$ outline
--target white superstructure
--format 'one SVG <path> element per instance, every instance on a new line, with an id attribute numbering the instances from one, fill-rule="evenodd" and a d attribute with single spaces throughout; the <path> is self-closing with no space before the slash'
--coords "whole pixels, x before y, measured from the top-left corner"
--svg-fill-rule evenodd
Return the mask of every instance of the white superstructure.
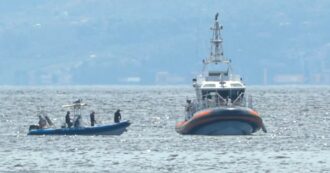
<path id="1" fill-rule="evenodd" d="M 232 73 L 232 69 L 230 65 L 231 61 L 224 56 L 222 44 L 223 42 L 220 32 L 223 28 L 218 19 L 218 12 L 215 17 L 214 26 L 210 29 L 214 32 L 211 41 L 211 51 L 209 57 L 203 60 L 203 69 L 202 73 L 193 79 L 193 87 L 195 88 L 197 99 L 192 102 L 189 100 L 187 100 L 187 108 L 186 106 L 187 115 L 186 119 L 189 119 L 196 112 L 200 110 L 212 107 L 231 106 L 245 106 L 246 103 L 244 95 L 245 93 L 245 86 L 243 82 L 241 77 Z"/>

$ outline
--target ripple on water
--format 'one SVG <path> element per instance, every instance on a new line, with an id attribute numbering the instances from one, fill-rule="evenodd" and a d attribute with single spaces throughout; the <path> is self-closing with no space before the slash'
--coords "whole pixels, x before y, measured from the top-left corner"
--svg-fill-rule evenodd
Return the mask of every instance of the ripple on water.
<path id="1" fill-rule="evenodd" d="M 328 107 L 330 103 L 330 87 L 260 87 L 254 87 L 248 88 L 248 92 L 254 96 L 255 107 L 262 116 L 269 132 L 266 134 L 259 132 L 251 136 L 183 136 L 176 133 L 174 129 L 175 123 L 183 118 L 183 105 L 187 97 L 193 98 L 194 92 L 192 87 L 53 87 L 42 88 L 34 87 L 0 88 L 0 100 L 2 100 L 0 108 L 0 157 L 6 159 L 0 159 L 0 171 L 58 171 L 97 172 L 108 171 L 119 172 L 123 170 L 134 172 L 216 172 L 220 170 L 226 172 L 242 172 L 242 170 L 256 170 L 263 172 L 330 172 L 329 161 L 330 150 L 329 146 L 330 136 L 330 117 Z M 113 121 L 113 114 L 116 109 L 121 108 L 123 117 L 133 122 L 126 133 L 121 136 L 26 136 L 28 126 L 37 122 L 36 111 L 43 109 L 51 117 L 56 125 L 60 126 L 64 120 L 65 110 L 60 106 L 78 98 L 84 99 L 90 106 L 86 108 L 84 115 L 87 119 L 90 110 L 95 110 L 97 121 L 105 123 Z M 314 169 L 305 169 L 307 164 Z M 88 118 L 84 123 L 89 126 Z"/>

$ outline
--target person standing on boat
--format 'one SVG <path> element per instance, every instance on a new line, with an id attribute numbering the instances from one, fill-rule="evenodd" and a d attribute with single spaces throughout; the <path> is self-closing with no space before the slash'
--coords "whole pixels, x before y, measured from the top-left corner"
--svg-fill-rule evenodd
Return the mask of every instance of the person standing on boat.
<path id="1" fill-rule="evenodd" d="M 75 119 L 73 124 L 75 128 L 79 128 L 82 127 L 82 119 L 81 115 L 77 115 Z"/>
<path id="2" fill-rule="evenodd" d="M 121 119 L 121 116 L 120 111 L 122 110 L 119 109 L 115 112 L 114 117 L 114 121 L 115 123 L 119 123 Z"/>
<path id="3" fill-rule="evenodd" d="M 41 115 L 37 116 L 39 117 L 39 121 L 38 124 L 40 129 L 46 128 L 47 124 L 47 120 Z"/>
<path id="4" fill-rule="evenodd" d="M 70 128 L 72 127 L 72 124 L 70 116 L 70 111 L 67 111 L 67 113 L 65 117 L 65 121 L 69 129 Z"/>
<path id="5" fill-rule="evenodd" d="M 91 126 L 95 126 L 94 125 L 96 122 L 95 117 L 95 113 L 93 110 L 90 115 Z"/>
<path id="6" fill-rule="evenodd" d="M 191 100 L 186 100 L 185 110 L 186 112 L 185 120 L 189 120 L 192 116 L 192 110 L 193 106 Z"/>

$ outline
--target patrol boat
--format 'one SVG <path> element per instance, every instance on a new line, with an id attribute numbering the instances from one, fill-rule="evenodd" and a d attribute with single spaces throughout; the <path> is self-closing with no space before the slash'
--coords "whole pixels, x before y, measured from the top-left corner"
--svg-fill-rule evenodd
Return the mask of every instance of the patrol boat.
<path id="1" fill-rule="evenodd" d="M 246 100 L 245 93 L 246 88 L 240 76 L 233 74 L 231 66 L 231 61 L 224 56 L 222 45 L 223 41 L 220 32 L 223 28 L 218 19 L 218 12 L 215 16 L 214 24 L 212 28 L 213 34 L 211 41 L 211 51 L 209 57 L 203 60 L 203 69 L 202 73 L 193 79 L 193 86 L 195 89 L 196 95 L 196 99 L 192 100 L 187 100 L 185 112 L 185 120 L 181 121 L 176 124 L 176 131 L 181 134 L 210 135 L 249 135 L 261 129 L 266 132 L 262 119 L 257 111 L 252 108 L 252 98 L 250 95 Z"/>
<path id="2" fill-rule="evenodd" d="M 74 127 L 69 128 L 64 126 L 61 128 L 56 128 L 52 127 L 48 128 L 41 128 L 37 125 L 31 125 L 29 129 L 28 135 L 120 135 L 126 131 L 127 131 L 127 127 L 131 124 L 128 120 L 117 123 L 108 124 L 102 125 L 97 125 L 92 127 L 88 127 L 82 126 L 79 122 L 81 119 L 81 111 L 84 106 L 87 106 L 87 104 L 82 102 L 82 100 L 81 99 L 71 104 L 61 106 L 64 108 L 68 108 L 73 110 L 74 118 L 75 119 L 76 119 L 74 124 L 78 124 L 79 125 L 74 125 Z M 48 124 L 52 124 L 50 120 L 48 118 L 47 120 Z"/>

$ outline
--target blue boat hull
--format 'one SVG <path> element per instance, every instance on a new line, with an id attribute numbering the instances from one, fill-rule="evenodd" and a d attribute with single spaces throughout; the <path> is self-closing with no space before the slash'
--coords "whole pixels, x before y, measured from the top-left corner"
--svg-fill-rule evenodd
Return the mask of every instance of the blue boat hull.
<path id="1" fill-rule="evenodd" d="M 131 124 L 129 121 L 123 121 L 123 122 L 111 124 L 112 125 L 104 125 L 91 127 L 71 128 L 65 128 L 55 129 L 51 128 L 45 129 L 40 129 L 30 130 L 28 134 L 29 135 L 120 135 L 125 132 L 127 127 Z"/>

